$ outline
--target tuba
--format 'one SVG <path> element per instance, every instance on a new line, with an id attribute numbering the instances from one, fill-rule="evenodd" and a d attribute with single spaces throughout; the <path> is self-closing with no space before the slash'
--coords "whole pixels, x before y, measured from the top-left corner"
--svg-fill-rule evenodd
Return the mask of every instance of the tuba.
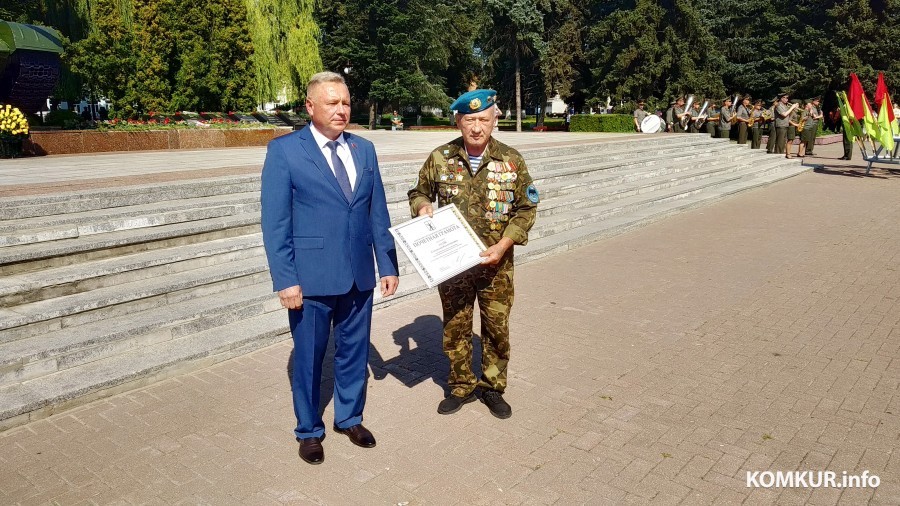
<path id="1" fill-rule="evenodd" d="M 689 95 L 686 101 L 684 112 L 682 117 L 679 122 L 682 128 L 685 129 L 691 120 L 691 108 L 694 101 L 694 95 Z"/>

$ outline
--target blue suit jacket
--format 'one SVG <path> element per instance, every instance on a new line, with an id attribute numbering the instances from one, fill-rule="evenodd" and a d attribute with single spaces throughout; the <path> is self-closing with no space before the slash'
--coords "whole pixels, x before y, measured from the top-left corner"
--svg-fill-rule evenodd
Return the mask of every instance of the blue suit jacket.
<path id="1" fill-rule="evenodd" d="M 373 252 L 381 276 L 399 275 L 394 241 L 388 229 L 390 222 L 383 185 L 373 144 L 369 140 L 344 132 L 357 170 L 352 201 L 347 201 L 308 126 L 302 130 L 272 140 L 268 145 L 266 160 L 263 167 L 261 197 L 263 238 L 275 292 L 299 284 L 305 296 L 341 295 L 349 292 L 355 282 L 359 290 L 372 290 L 376 285 Z"/>

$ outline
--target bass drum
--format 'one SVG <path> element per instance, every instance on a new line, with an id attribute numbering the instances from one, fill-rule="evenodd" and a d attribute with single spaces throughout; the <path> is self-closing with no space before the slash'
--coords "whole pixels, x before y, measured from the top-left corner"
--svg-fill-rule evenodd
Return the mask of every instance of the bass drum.
<path id="1" fill-rule="evenodd" d="M 661 127 L 662 123 L 660 117 L 654 114 L 651 114 L 644 118 L 640 125 L 642 133 L 659 133 L 662 129 Z"/>

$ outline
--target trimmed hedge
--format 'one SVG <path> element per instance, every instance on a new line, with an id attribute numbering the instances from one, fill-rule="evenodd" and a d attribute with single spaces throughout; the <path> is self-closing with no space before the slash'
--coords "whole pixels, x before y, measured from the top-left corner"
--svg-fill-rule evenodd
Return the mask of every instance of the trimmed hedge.
<path id="1" fill-rule="evenodd" d="M 634 132 L 633 116 L 622 114 L 604 114 L 586 115 L 580 114 L 571 117 L 569 131 L 576 132 L 614 132 L 629 133 Z"/>

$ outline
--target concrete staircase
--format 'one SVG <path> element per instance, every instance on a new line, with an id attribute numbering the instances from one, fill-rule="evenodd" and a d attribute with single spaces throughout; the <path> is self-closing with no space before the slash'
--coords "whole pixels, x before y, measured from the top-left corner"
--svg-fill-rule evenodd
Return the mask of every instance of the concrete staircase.
<path id="1" fill-rule="evenodd" d="M 51 195 L 0 199 L 0 430 L 92 400 L 148 384 L 159 379 L 210 365 L 287 338 L 287 319 L 271 289 L 259 228 L 259 176 L 229 176 L 218 178 Z M 739 191 L 771 183 L 806 170 L 799 163 L 699 135 L 666 136 L 522 150 L 543 199 L 529 245 L 516 250 L 517 263 L 533 260 L 647 224 L 671 214 L 715 201 Z M 406 192 L 422 162 L 387 163 L 381 166 L 393 223 L 409 219 Z M 426 292 L 423 284 L 401 252 L 401 287 L 398 295 L 382 301 L 376 292 L 376 308 Z"/>

